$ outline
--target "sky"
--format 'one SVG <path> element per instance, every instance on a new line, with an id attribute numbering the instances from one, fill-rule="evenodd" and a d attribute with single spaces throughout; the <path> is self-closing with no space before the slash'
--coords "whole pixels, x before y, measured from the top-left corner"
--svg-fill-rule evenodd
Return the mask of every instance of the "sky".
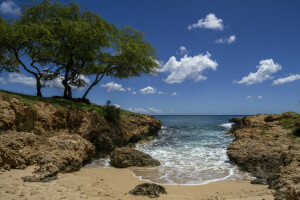
<path id="1" fill-rule="evenodd" d="M 300 52 L 300 1 L 264 0 L 247 0 L 243 1 L 233 0 L 221 1 L 211 0 L 207 1 L 199 0 L 109 0 L 77 0 L 81 7 L 98 13 L 103 19 L 120 27 L 128 25 L 144 33 L 146 41 L 155 47 L 160 63 L 159 75 L 144 75 L 140 77 L 127 79 L 113 79 L 106 77 L 89 93 L 88 97 L 93 103 L 104 104 L 108 100 L 124 109 L 142 113 L 177 115 L 242 115 L 282 113 L 288 111 L 300 112 L 300 68 L 299 64 Z M 0 89 L 35 95 L 34 81 L 30 75 L 23 72 L 23 74 L 0 74 Z M 6 19 L 15 16 L 23 4 L 32 2 L 19 0 L 9 1 L 0 1 L 0 13 Z M 62 95 L 61 83 L 57 80 L 42 90 L 43 96 Z M 74 97 L 81 97 L 85 89 L 74 89 Z M 59 1 L 67 4 L 72 1 Z"/>

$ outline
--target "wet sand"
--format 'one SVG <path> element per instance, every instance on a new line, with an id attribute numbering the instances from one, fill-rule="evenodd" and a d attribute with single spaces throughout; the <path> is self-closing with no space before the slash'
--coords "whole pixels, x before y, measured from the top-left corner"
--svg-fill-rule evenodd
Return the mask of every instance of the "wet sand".
<path id="1" fill-rule="evenodd" d="M 110 200 L 114 199 L 119 200 L 136 200 L 149 199 L 151 198 L 140 196 L 133 196 L 127 193 L 137 185 L 147 181 L 142 181 L 137 177 L 128 169 L 103 168 L 86 166 L 77 172 L 58 175 L 59 179 L 48 183 L 33 183 L 23 182 L 21 177 L 29 175 L 34 171 L 34 165 L 24 170 L 13 170 L 0 172 L 0 200 L 9 200 L 13 199 L 18 200 L 26 199 L 30 200 L 57 199 L 85 199 Z M 256 185 L 250 184 L 250 181 L 220 181 L 202 185 L 192 186 L 170 185 L 163 185 L 168 193 L 167 195 L 160 195 L 159 200 L 234 200 L 238 200 L 242 199 L 251 200 L 273 200 L 272 190 L 268 189 L 268 186 Z"/>

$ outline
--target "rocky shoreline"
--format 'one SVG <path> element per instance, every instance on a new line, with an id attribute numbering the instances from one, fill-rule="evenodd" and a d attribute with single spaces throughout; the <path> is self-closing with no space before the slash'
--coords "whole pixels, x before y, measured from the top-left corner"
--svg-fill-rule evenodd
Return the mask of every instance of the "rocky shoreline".
<path id="1" fill-rule="evenodd" d="M 243 167 L 247 171 L 253 174 L 257 179 L 251 182 L 255 184 L 268 184 L 270 188 L 276 191 L 274 194 L 276 200 L 300 200 L 300 139 L 298 135 L 300 119 L 300 114 L 290 112 L 276 115 L 261 115 L 249 116 L 241 118 L 234 118 L 230 120 L 236 124 L 230 131 L 236 139 L 228 146 L 227 153 L 230 159 L 230 160 Z"/>
<path id="2" fill-rule="evenodd" d="M 0 167 L 6 170 L 13 169 L 23 169 L 30 165 L 36 165 L 35 174 L 31 176 L 24 177 L 24 181 L 33 182 L 45 182 L 55 180 L 58 172 L 71 172 L 79 170 L 82 166 L 96 156 L 103 155 L 109 155 L 115 148 L 122 147 L 133 144 L 150 136 L 155 136 L 162 126 L 161 121 L 149 115 L 145 115 L 124 111 L 118 120 L 113 121 L 106 118 L 94 109 L 85 109 L 77 107 L 65 106 L 60 106 L 42 101 L 31 102 L 29 96 L 24 99 L 14 95 L 3 93 L 0 93 Z"/>

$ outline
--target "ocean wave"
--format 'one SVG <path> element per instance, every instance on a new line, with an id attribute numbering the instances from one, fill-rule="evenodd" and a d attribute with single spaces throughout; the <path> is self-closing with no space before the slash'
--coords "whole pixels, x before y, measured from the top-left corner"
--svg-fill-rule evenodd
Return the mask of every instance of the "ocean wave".
<path id="1" fill-rule="evenodd" d="M 218 125 L 225 128 L 229 130 L 231 127 L 232 129 L 232 125 L 235 123 L 225 123 L 220 125 Z"/>

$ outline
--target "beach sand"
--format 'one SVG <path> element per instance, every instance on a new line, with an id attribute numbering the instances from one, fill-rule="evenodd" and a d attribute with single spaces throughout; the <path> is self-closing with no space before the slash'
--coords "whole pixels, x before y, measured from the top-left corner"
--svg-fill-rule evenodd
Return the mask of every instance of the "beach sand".
<path id="1" fill-rule="evenodd" d="M 22 177 L 31 174 L 34 169 L 34 165 L 24 170 L 18 170 L 14 169 L 9 171 L 0 172 L 0 200 L 9 200 L 13 199 L 18 200 L 26 199 L 31 200 L 56 199 L 75 199 L 124 200 L 134 200 L 151 199 L 143 196 L 133 196 L 127 193 L 137 185 L 147 181 L 142 181 L 137 177 L 128 169 L 103 168 L 86 166 L 79 171 L 73 173 L 59 174 L 59 179 L 48 183 L 35 183 L 23 182 Z M 220 181 L 203 185 L 191 186 L 169 185 L 163 185 L 168 193 L 167 195 L 160 195 L 159 200 L 224 200 L 238 200 L 242 199 L 253 200 L 270 200 L 275 198 L 271 195 L 273 191 L 266 188 L 269 186 L 255 185 L 250 184 L 250 181 Z"/>

